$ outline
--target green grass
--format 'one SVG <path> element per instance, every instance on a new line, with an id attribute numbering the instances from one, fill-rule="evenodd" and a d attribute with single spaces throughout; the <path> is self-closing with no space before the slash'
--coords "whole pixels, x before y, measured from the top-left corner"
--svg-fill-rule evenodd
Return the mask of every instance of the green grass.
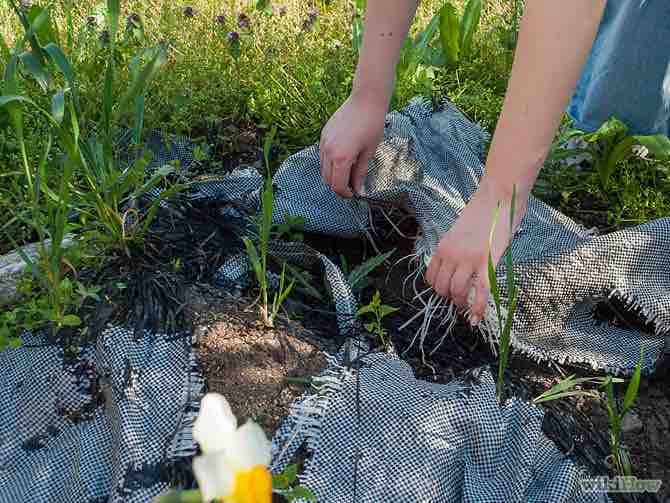
<path id="1" fill-rule="evenodd" d="M 257 125 L 264 129 L 278 127 L 278 149 L 286 155 L 317 141 L 322 127 L 350 91 L 357 55 L 351 43 L 351 19 L 355 11 L 354 2 L 338 0 L 313 3 L 319 14 L 309 29 L 303 28 L 312 8 L 307 2 L 296 0 L 273 2 L 275 13 L 272 17 L 255 11 L 255 1 L 214 2 L 210 0 L 170 3 L 145 0 L 140 2 L 122 1 L 119 41 L 124 41 L 126 20 L 132 9 L 142 20 L 143 34 L 137 30 L 120 45 L 116 84 L 120 90 L 127 80 L 127 68 L 136 49 L 164 41 L 170 44 L 168 61 L 155 78 L 146 98 L 145 129 L 162 128 L 172 132 L 189 134 L 196 126 L 218 118 Z M 513 23 L 514 2 L 510 0 L 485 1 L 479 32 L 475 36 L 471 55 L 454 69 L 437 68 L 431 90 L 406 74 L 397 82 L 397 107 L 421 92 L 439 98 L 447 95 L 473 120 L 492 132 L 498 119 L 512 61 L 509 28 Z M 53 15 L 62 45 L 72 60 L 79 84 L 82 128 L 100 123 L 106 50 L 99 38 L 103 20 L 98 16 L 97 27 L 87 27 L 87 16 L 103 14 L 94 1 L 72 2 L 72 31 L 68 31 L 67 2 L 56 2 Z M 605 219 L 617 226 L 631 225 L 670 213 L 667 172 L 649 168 L 645 162 L 628 161 L 623 163 L 609 192 L 596 197 L 613 203 Z M 16 209 L 25 206 L 28 196 L 26 180 L 21 173 L 20 154 L 14 133 L 6 125 L 6 118 L 0 111 L 0 229 L 9 232 L 19 244 L 36 239 L 34 233 L 16 219 Z M 25 111 L 25 125 L 31 165 L 38 162 L 46 140 L 46 126 L 34 112 Z M 10 47 L 18 28 L 14 14 L 0 1 L 0 34 Z M 421 1 L 412 33 L 422 30 L 443 4 L 437 0 Z M 560 194 L 575 182 L 571 174 L 551 178 L 551 187 Z M 239 58 L 234 55 L 227 37 L 230 31 L 240 32 Z M 250 19 L 249 29 L 239 28 L 237 15 L 244 12 Z M 589 181 L 583 177 L 577 182 L 590 194 Z M 8 241 L 1 239 L 0 254 L 10 249 Z M 183 13 L 186 6 L 191 6 L 196 14 L 190 18 Z M 466 0 L 456 0 L 460 13 Z M 5 58 L 0 58 L 0 71 L 4 71 Z M 278 15 L 281 6 L 287 8 L 284 16 Z M 37 99 L 40 95 L 36 85 L 33 94 Z M 585 192 L 571 191 L 575 198 Z M 224 24 L 214 19 L 224 15 Z"/>
<path id="2" fill-rule="evenodd" d="M 169 60 L 157 75 L 145 98 L 145 129 L 162 128 L 172 132 L 189 134 L 196 125 L 218 118 L 278 128 L 279 149 L 287 154 L 317 141 L 324 124 L 349 93 L 356 61 L 350 38 L 353 5 L 343 1 L 316 4 L 319 13 L 315 23 L 308 29 L 303 28 L 312 8 L 300 1 L 274 2 L 275 15 L 271 17 L 255 11 L 255 2 L 217 2 L 198 0 L 190 3 L 122 2 L 118 57 L 116 87 L 118 92 L 127 78 L 127 69 L 136 50 L 163 41 L 170 43 Z M 439 96 L 449 95 L 472 118 L 493 130 L 502 101 L 511 56 L 490 35 L 503 31 L 509 12 L 504 3 L 490 2 L 485 8 L 471 57 L 454 72 L 438 69 L 432 93 Z M 61 43 L 72 62 L 79 86 L 82 130 L 100 123 L 103 106 L 103 80 L 107 51 L 100 39 L 104 10 L 96 10 L 94 2 L 77 2 L 72 5 L 72 32 L 68 31 L 68 19 L 62 2 L 54 6 L 53 16 Z M 15 136 L 0 114 L 0 228 L 10 233 L 18 244 L 35 240 L 35 234 L 15 219 L 16 209 L 25 206 L 28 195 L 26 179 L 21 174 L 20 154 Z M 24 118 L 31 165 L 38 162 L 46 136 L 46 125 L 34 112 L 27 110 Z M 11 9 L 0 9 L 0 33 L 8 45 L 12 45 L 19 26 Z M 430 93 L 406 75 L 398 83 L 398 107 L 419 93 Z M 412 31 L 416 33 L 426 25 L 442 4 L 433 0 L 421 3 Z M 132 7 L 142 21 L 143 33 L 125 37 L 124 28 Z M 230 30 L 240 33 L 239 58 L 233 54 L 227 37 Z M 45 107 L 49 104 L 35 85 L 26 91 Z M 239 13 L 249 15 L 250 27 L 245 29 L 238 27 Z M 187 18 L 183 10 L 188 4 L 196 14 Z M 88 16 L 97 16 L 95 27 L 86 23 Z M 11 247 L 1 239 L 0 254 Z M 286 6 L 286 15 L 279 16 L 279 7 Z M 216 20 L 217 15 L 226 17 L 223 25 Z M 2 57 L 0 71 L 4 70 Z"/>

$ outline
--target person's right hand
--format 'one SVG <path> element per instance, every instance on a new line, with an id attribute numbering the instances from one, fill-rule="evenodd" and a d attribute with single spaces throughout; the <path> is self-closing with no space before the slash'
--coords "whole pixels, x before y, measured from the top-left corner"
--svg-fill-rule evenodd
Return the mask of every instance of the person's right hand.
<path id="1" fill-rule="evenodd" d="M 373 155 L 383 136 L 386 107 L 382 102 L 377 102 L 373 99 L 352 94 L 333 115 L 325 126 L 321 134 L 320 147 L 321 174 L 325 182 L 331 187 L 334 192 L 343 197 L 352 197 L 354 191 L 358 194 L 362 193 L 363 186 L 368 170 L 368 162 Z"/>

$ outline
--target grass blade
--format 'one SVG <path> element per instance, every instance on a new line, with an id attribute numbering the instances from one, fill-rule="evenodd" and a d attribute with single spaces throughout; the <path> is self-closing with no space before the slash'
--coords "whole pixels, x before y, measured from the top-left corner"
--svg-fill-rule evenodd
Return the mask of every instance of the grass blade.
<path id="1" fill-rule="evenodd" d="M 363 33 L 363 21 L 361 15 L 357 15 L 353 17 L 352 26 L 352 32 L 351 36 L 352 40 L 352 46 L 356 55 L 360 54 L 360 51 L 362 47 Z"/>
<path id="2" fill-rule="evenodd" d="M 47 91 L 51 84 L 51 78 L 45 67 L 32 51 L 27 51 L 20 54 L 19 56 L 24 68 L 35 80 L 45 93 Z"/>
<path id="3" fill-rule="evenodd" d="M 348 275 L 347 280 L 352 290 L 355 290 L 364 279 L 373 271 L 388 259 L 395 251 L 394 249 L 386 253 L 368 259 L 357 267 Z"/>
<path id="4" fill-rule="evenodd" d="M 482 0 L 470 0 L 466 6 L 460 25 L 460 57 L 464 58 L 469 57 L 473 42 L 474 35 L 478 29 L 480 21 L 482 9 Z"/>
<path id="5" fill-rule="evenodd" d="M 39 43 L 42 47 L 50 43 L 54 43 L 58 44 L 59 40 L 57 28 L 51 17 L 51 6 L 43 7 L 34 5 L 27 11 L 27 16 L 30 22 L 35 25 L 34 35 L 36 36 Z"/>
<path id="6" fill-rule="evenodd" d="M 242 237 L 250 261 L 258 282 L 261 287 L 264 285 L 265 279 L 261 264 L 259 260 L 258 254 L 255 247 L 251 241 L 246 237 Z"/>
<path id="7" fill-rule="evenodd" d="M 51 113 L 54 118 L 59 124 L 63 121 L 65 109 L 65 90 L 62 90 L 52 95 Z"/>
<path id="8" fill-rule="evenodd" d="M 11 58 L 11 54 L 8 46 L 4 38 L 0 32 L 0 57 L 1 55 L 3 61 L 7 61 Z"/>
<path id="9" fill-rule="evenodd" d="M 449 1 L 440 9 L 439 16 L 439 20 L 440 38 L 445 61 L 448 66 L 453 66 L 457 64 L 459 60 L 459 22 L 455 7 Z"/>
<path id="10" fill-rule="evenodd" d="M 164 65 L 167 60 L 167 51 L 164 46 L 160 45 L 156 47 L 154 57 L 143 67 L 141 71 L 137 72 L 131 82 L 128 88 L 120 100 L 118 109 L 120 113 L 127 109 L 131 102 L 135 102 L 137 97 L 143 95 L 152 79 L 156 74 L 160 67 Z"/>
<path id="11" fill-rule="evenodd" d="M 632 405 L 637 397 L 639 389 L 641 377 L 641 369 L 643 358 L 643 351 L 636 366 L 632 377 L 627 387 L 621 411 L 621 415 L 625 414 L 625 412 L 629 410 Z"/>
<path id="12" fill-rule="evenodd" d="M 666 160 L 670 159 L 670 138 L 664 135 L 651 135 L 647 136 L 633 136 L 634 141 L 647 148 L 652 155 L 659 160 Z"/>
<path id="13" fill-rule="evenodd" d="M 81 112 L 77 87 L 74 72 L 66 56 L 58 46 L 50 42 L 44 49 L 52 61 L 60 70 L 63 74 L 70 89 L 74 103 L 75 109 L 78 116 L 81 116 Z"/>

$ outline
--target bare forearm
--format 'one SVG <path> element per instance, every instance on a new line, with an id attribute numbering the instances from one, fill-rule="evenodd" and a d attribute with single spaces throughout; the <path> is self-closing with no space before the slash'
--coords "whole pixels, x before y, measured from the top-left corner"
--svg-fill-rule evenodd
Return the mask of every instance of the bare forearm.
<path id="1" fill-rule="evenodd" d="M 485 179 L 502 189 L 505 194 L 511 192 L 513 183 L 522 194 L 528 194 L 545 159 L 567 104 L 574 90 L 598 29 L 606 0 L 527 0 L 510 81 L 502 112 L 490 150 Z"/>
<path id="2" fill-rule="evenodd" d="M 370 99 L 381 101 L 387 106 L 393 91 L 395 80 L 395 71 L 402 45 L 406 37 L 418 4 L 418 0 L 368 0 L 366 14 L 362 48 L 356 72 L 353 88 L 353 93 L 363 95 Z"/>

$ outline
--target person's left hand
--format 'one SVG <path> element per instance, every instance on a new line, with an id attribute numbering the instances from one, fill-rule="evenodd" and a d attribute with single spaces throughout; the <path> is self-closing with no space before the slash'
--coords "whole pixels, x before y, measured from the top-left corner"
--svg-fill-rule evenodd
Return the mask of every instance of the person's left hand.
<path id="1" fill-rule="evenodd" d="M 488 280 L 488 268 L 489 240 L 495 209 L 500 202 L 499 216 L 495 230 L 491 250 L 493 261 L 496 266 L 508 246 L 511 238 L 509 220 L 511 201 L 511 191 L 502 190 L 483 178 L 481 185 L 450 230 L 442 237 L 426 271 L 426 280 L 439 295 L 450 298 L 463 312 L 470 308 L 470 322 L 474 327 L 480 322 L 484 315 L 490 291 Z M 517 228 L 526 210 L 528 194 L 520 194 L 516 202 L 514 229 Z M 474 298 L 470 293 L 474 287 Z"/>

